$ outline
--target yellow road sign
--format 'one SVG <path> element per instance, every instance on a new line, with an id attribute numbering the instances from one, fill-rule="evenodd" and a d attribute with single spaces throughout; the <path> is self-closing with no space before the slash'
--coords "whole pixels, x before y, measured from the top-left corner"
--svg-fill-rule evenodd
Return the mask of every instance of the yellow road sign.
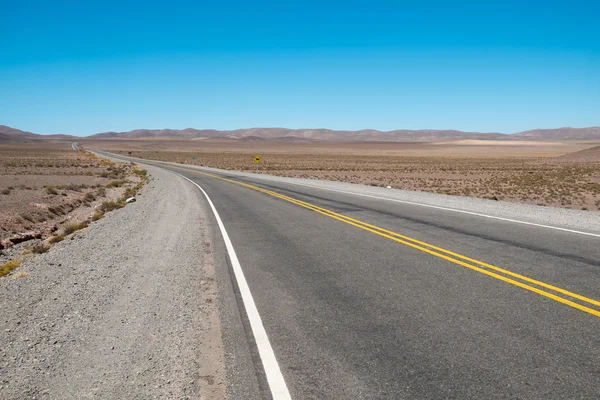
<path id="1" fill-rule="evenodd" d="M 262 160 L 261 156 L 258 155 L 254 157 L 254 162 L 258 164 L 258 162 L 259 164 Z"/>

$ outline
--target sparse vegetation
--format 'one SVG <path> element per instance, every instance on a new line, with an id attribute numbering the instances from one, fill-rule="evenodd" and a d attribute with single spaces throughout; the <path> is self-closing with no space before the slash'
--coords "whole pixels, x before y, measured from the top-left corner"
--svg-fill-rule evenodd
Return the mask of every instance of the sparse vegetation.
<path id="1" fill-rule="evenodd" d="M 132 188 L 131 187 L 126 189 L 123 193 L 121 198 L 125 200 L 128 198 L 135 196 L 139 189 L 137 186 Z"/>
<path id="2" fill-rule="evenodd" d="M 12 273 L 12 278 L 15 279 L 23 278 L 29 276 L 29 273 L 25 271 L 21 271 L 17 272 L 16 271 L 13 275 Z"/>
<path id="3" fill-rule="evenodd" d="M 127 181 L 123 180 L 115 180 L 117 181 L 113 181 L 106 185 L 106 189 L 107 188 L 121 187 L 127 184 Z"/>
<path id="4" fill-rule="evenodd" d="M 99 211 L 103 213 L 109 212 L 123 207 L 127 204 L 121 199 L 117 201 L 104 201 L 98 208 Z"/>
<path id="5" fill-rule="evenodd" d="M 143 180 L 147 179 L 148 175 L 148 174 L 147 170 L 136 167 L 134 170 L 134 174 Z"/>
<path id="6" fill-rule="evenodd" d="M 17 260 L 13 260 L 3 264 L 0 268 L 0 277 L 7 275 L 17 268 L 21 265 L 21 261 Z"/>
<path id="7" fill-rule="evenodd" d="M 63 240 L 64 240 L 65 236 L 64 234 L 57 234 L 48 239 L 48 242 L 51 244 L 57 243 Z"/>
<path id="8" fill-rule="evenodd" d="M 70 223 L 64 226 L 63 231 L 63 235 L 68 235 L 73 233 L 77 231 L 88 227 L 89 225 L 90 224 L 86 221 L 81 221 L 83 222 L 74 223 Z"/>
<path id="9" fill-rule="evenodd" d="M 147 172 L 130 163 L 115 163 L 86 152 L 75 152 L 66 144 L 33 143 L 16 146 L 0 147 L 0 177 L 4 177 L 12 185 L 0 189 L 0 195 L 9 197 L 9 201 L 3 202 L 0 212 L 3 222 L 0 226 L 0 241 L 27 231 L 41 231 L 48 232 L 51 225 L 61 225 L 64 218 L 82 206 L 91 207 L 101 198 L 105 203 L 94 210 L 90 219 L 95 221 L 101 218 L 105 212 L 124 206 L 126 198 L 133 196 L 147 180 Z M 64 228 L 68 232 L 75 231 L 87 226 L 87 223 L 69 224 Z M 65 233 L 61 230 L 59 234 L 48 237 L 47 244 L 55 243 L 63 239 Z"/>
<path id="10" fill-rule="evenodd" d="M 92 221 L 96 221 L 100 219 L 104 216 L 104 213 L 97 209 L 96 209 L 92 217 Z"/>
<path id="11" fill-rule="evenodd" d="M 44 243 L 40 243 L 33 246 L 32 246 L 31 250 L 33 254 L 41 254 L 46 252 L 52 247 L 48 244 Z"/>
<path id="12" fill-rule="evenodd" d="M 248 144 L 238 147 L 204 143 L 194 151 L 132 151 L 135 157 L 191 164 L 192 156 L 199 157 L 199 164 L 219 168 L 237 170 L 252 170 L 256 167 L 251 158 L 258 152 L 264 157 L 259 169 L 264 173 L 280 176 L 321 179 L 403 189 L 482 198 L 499 201 L 510 201 L 559 207 L 595 210 L 600 210 L 600 163 L 561 163 L 547 162 L 549 156 L 556 156 L 583 148 L 580 144 L 537 146 L 474 146 L 449 143 L 416 143 L 304 144 L 271 144 L 268 151 L 249 148 Z M 127 154 L 130 150 L 119 153 Z"/>
<path id="13" fill-rule="evenodd" d="M 84 201 L 87 202 L 91 202 L 96 200 L 96 199 L 93 193 L 89 192 L 84 196 Z"/>
<path id="14" fill-rule="evenodd" d="M 19 217 L 26 221 L 33 222 L 34 222 L 34 219 L 32 215 L 23 213 L 19 215 Z"/>

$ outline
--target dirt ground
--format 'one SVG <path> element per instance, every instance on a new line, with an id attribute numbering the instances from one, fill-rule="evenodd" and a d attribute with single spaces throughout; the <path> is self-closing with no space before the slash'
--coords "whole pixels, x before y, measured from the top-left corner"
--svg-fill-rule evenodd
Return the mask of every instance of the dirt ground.
<path id="1" fill-rule="evenodd" d="M 102 149 L 142 158 L 201 165 L 234 170 L 254 170 L 253 156 L 262 155 L 261 172 L 280 176 L 322 179 L 431 192 L 585 210 L 600 210 L 600 154 L 591 149 L 599 143 L 585 142 L 480 141 L 426 143 L 286 143 L 280 142 L 220 140 L 186 141 L 130 141 L 98 141 L 83 143 L 88 147 Z"/>
<path id="2" fill-rule="evenodd" d="M 138 184 L 143 179 L 135 175 L 135 167 L 130 164 L 117 164 L 102 160 L 88 152 L 72 150 L 70 143 L 49 143 L 42 142 L 31 144 L 7 145 L 0 146 L 0 249 L 31 239 L 45 239 L 66 225 L 80 223 L 100 216 L 97 206 L 105 202 L 110 202 L 122 195 L 124 191 Z"/>

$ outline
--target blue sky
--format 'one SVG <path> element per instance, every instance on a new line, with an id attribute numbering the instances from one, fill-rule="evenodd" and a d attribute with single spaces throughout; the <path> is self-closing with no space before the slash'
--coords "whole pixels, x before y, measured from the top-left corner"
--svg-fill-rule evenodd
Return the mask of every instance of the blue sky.
<path id="1" fill-rule="evenodd" d="M 103 1 L 47 1 L 5 2 L 2 6 L 3 23 L 0 29 L 0 123 L 38 133 L 61 133 L 83 135 L 106 131 L 125 131 L 138 128 L 200 128 L 231 129 L 251 127 L 358 129 L 450 129 L 511 133 L 534 128 L 600 126 L 600 29 L 596 23 L 600 10 L 599 1 L 505 1 L 441 2 L 319 1 L 287 2 L 189 1 L 152 2 L 107 0 Z"/>

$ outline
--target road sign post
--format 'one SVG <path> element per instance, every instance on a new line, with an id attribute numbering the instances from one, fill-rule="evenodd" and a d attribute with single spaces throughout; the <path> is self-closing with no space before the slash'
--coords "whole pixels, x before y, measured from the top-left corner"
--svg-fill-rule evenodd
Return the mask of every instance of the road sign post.
<path id="1" fill-rule="evenodd" d="M 259 170 L 259 164 L 262 160 L 261 156 L 257 155 L 254 157 L 254 161 L 256 164 L 256 171 L 258 174 Z"/>

